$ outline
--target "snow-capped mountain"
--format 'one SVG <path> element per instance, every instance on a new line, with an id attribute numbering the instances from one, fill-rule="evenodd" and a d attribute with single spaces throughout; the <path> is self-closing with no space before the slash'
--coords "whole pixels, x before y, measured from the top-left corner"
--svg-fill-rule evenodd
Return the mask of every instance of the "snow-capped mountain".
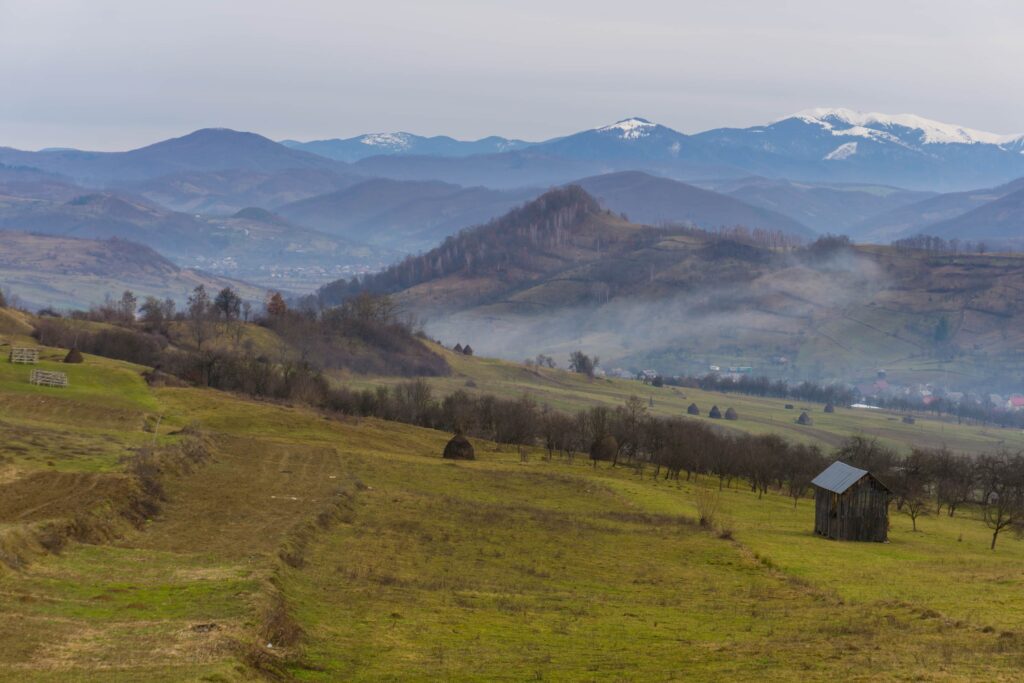
<path id="1" fill-rule="evenodd" d="M 631 117 L 566 136 L 535 143 L 496 137 L 469 142 L 442 136 L 428 138 L 405 133 L 382 133 L 304 143 L 285 141 L 287 146 L 341 160 L 358 163 L 363 173 L 407 180 L 441 180 L 466 185 L 484 184 L 494 187 L 543 186 L 567 181 L 577 177 L 617 171 L 642 170 L 682 180 L 737 178 L 753 175 L 790 180 L 884 184 L 918 190 L 953 191 L 997 185 L 1024 175 L 1024 136 L 993 133 L 907 114 L 894 115 L 839 108 L 817 108 L 797 112 L 764 125 L 742 128 L 720 128 L 689 135 L 641 117 Z"/>
<path id="2" fill-rule="evenodd" d="M 303 142 L 292 140 L 281 141 L 286 146 L 342 161 L 351 162 L 378 155 L 415 155 L 445 157 L 460 157 L 478 154 L 499 153 L 528 147 L 530 143 L 494 136 L 472 141 L 464 141 L 445 136 L 426 137 L 404 132 L 366 134 L 346 139 L 332 139 Z"/>
<path id="3" fill-rule="evenodd" d="M 945 144 L 988 144 L 1000 146 L 1011 146 L 1022 141 L 1023 135 L 1001 135 L 936 121 L 911 114 L 892 115 L 877 113 L 868 113 L 842 108 L 817 108 L 801 111 L 783 119 L 794 118 L 819 126 L 837 136 L 852 136 L 914 145 Z"/>
<path id="4" fill-rule="evenodd" d="M 658 126 L 642 118 L 635 117 L 626 119 L 617 122 L 597 129 L 598 132 L 612 134 L 623 140 L 634 140 L 646 137 Z"/>
<path id="5" fill-rule="evenodd" d="M 715 129 L 689 137 L 688 145 L 693 154 L 705 160 L 740 167 L 757 174 L 794 179 L 884 183 L 916 189 L 955 190 L 996 184 L 1024 175 L 1024 136 L 998 134 L 932 120 L 917 115 L 869 113 L 839 108 L 806 109 L 765 125 L 742 129 Z"/>

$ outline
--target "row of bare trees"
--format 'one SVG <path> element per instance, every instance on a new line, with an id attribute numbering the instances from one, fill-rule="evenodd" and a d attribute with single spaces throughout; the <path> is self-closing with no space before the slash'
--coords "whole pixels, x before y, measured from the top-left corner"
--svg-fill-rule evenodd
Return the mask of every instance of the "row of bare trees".
<path id="1" fill-rule="evenodd" d="M 569 414 L 547 408 L 525 395 L 517 399 L 503 399 L 488 395 L 473 395 L 461 389 L 438 400 L 427 383 L 420 380 L 387 388 L 357 392 L 331 390 L 328 407 L 345 413 L 375 416 L 450 431 L 462 432 L 503 443 L 543 446 L 550 458 L 559 455 L 570 460 L 580 454 L 612 466 L 628 466 L 654 477 L 688 480 L 697 475 L 716 477 L 721 488 L 742 480 L 759 498 L 771 490 L 791 497 L 795 505 L 808 494 L 812 479 L 835 459 L 870 471 L 890 488 L 895 512 L 909 516 L 916 532 L 919 517 L 944 513 L 951 517 L 966 505 L 978 513 L 993 532 L 991 548 L 1005 530 L 1024 530 L 1024 455 L 1007 451 L 975 456 L 954 453 L 944 448 L 916 448 L 905 456 L 873 439 L 854 435 L 829 455 L 818 446 L 790 442 L 776 434 L 744 435 L 729 433 L 687 417 L 661 417 L 650 415 L 648 402 L 634 395 L 616 408 L 599 406 Z"/>

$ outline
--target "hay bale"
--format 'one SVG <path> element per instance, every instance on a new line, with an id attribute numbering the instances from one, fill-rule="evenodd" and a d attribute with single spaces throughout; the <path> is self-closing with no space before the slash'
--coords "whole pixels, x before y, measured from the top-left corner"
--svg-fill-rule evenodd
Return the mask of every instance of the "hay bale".
<path id="1" fill-rule="evenodd" d="M 713 406 L 709 412 L 709 417 L 713 419 L 721 419 L 722 415 L 720 410 L 717 405 L 713 405 Z"/>
<path id="2" fill-rule="evenodd" d="M 810 425 L 814 423 L 811 418 L 806 411 L 800 414 L 796 421 L 798 424 L 805 425 Z"/>
<path id="3" fill-rule="evenodd" d="M 700 416 L 700 410 L 696 403 L 691 403 L 687 409 L 687 413 L 691 415 Z"/>
<path id="4" fill-rule="evenodd" d="M 902 422 L 906 424 L 915 424 L 916 420 L 913 416 L 907 415 L 902 418 Z"/>
<path id="5" fill-rule="evenodd" d="M 830 402 L 825 405 L 824 410 L 825 413 L 834 413 L 835 408 L 833 404 Z"/>
<path id="6" fill-rule="evenodd" d="M 475 451 L 469 440 L 460 432 L 456 434 L 446 445 L 443 452 L 443 458 L 447 459 L 462 460 L 475 460 Z"/>
<path id="7" fill-rule="evenodd" d="M 84 359 L 81 353 L 75 348 L 71 348 L 63 360 L 63 363 L 78 364 L 83 363 Z"/>
<path id="8" fill-rule="evenodd" d="M 788 410 L 792 410 L 794 409 L 794 405 L 792 404 L 787 404 L 789 403 L 785 404 L 784 408 Z"/>
<path id="9" fill-rule="evenodd" d="M 726 411 L 724 416 L 726 420 L 739 420 L 738 413 L 731 406 Z"/>

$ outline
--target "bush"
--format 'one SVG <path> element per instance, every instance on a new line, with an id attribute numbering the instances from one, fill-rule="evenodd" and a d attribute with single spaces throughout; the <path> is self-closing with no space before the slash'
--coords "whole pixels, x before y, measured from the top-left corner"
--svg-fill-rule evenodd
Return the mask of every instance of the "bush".
<path id="1" fill-rule="evenodd" d="M 720 495 L 718 491 L 708 488 L 700 487 L 695 494 L 695 502 L 697 510 L 698 520 L 699 526 L 710 529 L 714 526 L 720 508 L 721 500 Z"/>

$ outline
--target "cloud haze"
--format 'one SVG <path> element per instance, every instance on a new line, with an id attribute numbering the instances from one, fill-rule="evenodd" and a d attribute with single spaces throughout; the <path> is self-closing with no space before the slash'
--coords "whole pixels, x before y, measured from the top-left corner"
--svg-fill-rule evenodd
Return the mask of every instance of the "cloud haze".
<path id="1" fill-rule="evenodd" d="M 28 148 L 62 145 L 96 149 L 124 149 L 210 125 L 252 130 L 277 138 L 320 138 L 383 130 L 475 137 L 493 133 L 536 140 L 634 115 L 645 116 L 688 133 L 722 125 L 750 126 L 808 106 L 845 106 L 867 110 L 914 113 L 1002 133 L 1024 133 L 1023 43 L 1017 34 L 1024 23 L 1024 4 L 1008 0 L 827 3 L 808 1 L 721 0 L 716 3 L 642 0 L 629 3 L 586 0 L 497 2 L 481 0 L 294 2 L 110 2 L 103 0 L 0 0 L 0 144 Z"/>

